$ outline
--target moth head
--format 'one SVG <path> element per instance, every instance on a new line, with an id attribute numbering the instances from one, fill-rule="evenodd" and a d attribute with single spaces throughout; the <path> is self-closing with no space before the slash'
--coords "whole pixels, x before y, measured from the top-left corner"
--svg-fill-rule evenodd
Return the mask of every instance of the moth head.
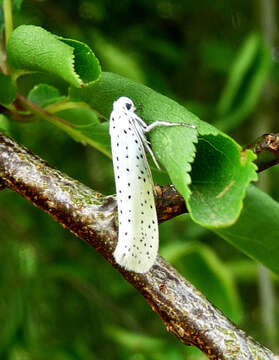
<path id="1" fill-rule="evenodd" d="M 130 98 L 126 97 L 121 97 L 116 101 L 114 102 L 113 107 L 114 110 L 117 110 L 122 109 L 120 110 L 126 111 L 135 112 L 136 108 L 133 102 Z"/>

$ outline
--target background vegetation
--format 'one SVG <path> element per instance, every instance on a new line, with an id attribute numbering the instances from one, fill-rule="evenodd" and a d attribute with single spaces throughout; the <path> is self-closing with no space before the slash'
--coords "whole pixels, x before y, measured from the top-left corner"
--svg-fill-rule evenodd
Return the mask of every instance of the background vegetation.
<path id="1" fill-rule="evenodd" d="M 279 131 L 276 119 L 279 78 L 278 63 L 278 31 L 276 21 L 278 14 L 270 1 L 182 1 L 160 0 L 153 1 L 135 0 L 111 1 L 107 0 L 69 1 L 37 1 L 25 0 L 14 18 L 15 27 L 22 24 L 35 24 L 66 38 L 77 39 L 88 44 L 100 60 L 103 70 L 113 72 L 138 81 L 176 100 L 203 119 L 225 131 L 241 144 L 247 144 L 264 133 Z M 167 333 L 161 322 L 137 292 L 127 284 L 101 257 L 39 210 L 9 190 L 4 190 L 0 195 L 0 259 L 1 263 L 0 282 L 0 355 L 2 359 L 16 360 L 43 359 L 65 360 L 80 359 L 178 360 L 183 359 L 205 359 L 197 350 L 188 349 Z M 279 318 L 277 303 L 278 279 L 215 234 L 193 223 L 184 215 L 160 226 L 160 253 L 177 268 L 235 322 L 258 340 L 277 351 Z M 64 133 L 41 119 L 30 124 L 12 123 L 9 131 L 12 136 L 53 165 L 80 181 L 105 194 L 115 193 L 111 160 L 98 151 L 75 142 Z M 270 195 L 279 200 L 278 182 L 279 170 L 275 166 L 261 177 L 262 186 Z M 29 90 L 35 80 L 31 77 L 22 81 L 21 90 L 23 94 Z"/>

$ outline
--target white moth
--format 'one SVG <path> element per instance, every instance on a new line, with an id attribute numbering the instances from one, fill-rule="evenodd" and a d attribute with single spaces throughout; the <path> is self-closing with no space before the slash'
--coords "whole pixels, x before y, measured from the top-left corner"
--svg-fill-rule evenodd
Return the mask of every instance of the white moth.
<path id="1" fill-rule="evenodd" d="M 154 263 L 157 255 L 159 239 L 157 215 L 156 211 L 154 195 L 154 187 L 151 172 L 147 160 L 145 150 L 149 151 L 157 167 L 159 166 L 144 134 L 159 126 L 185 125 L 195 128 L 195 126 L 181 123 L 173 123 L 157 121 L 148 126 L 139 116 L 135 113 L 136 109 L 131 99 L 124 97 L 120 97 L 113 105 L 113 110 L 110 117 L 110 131 L 113 162 L 118 204 L 118 221 L 119 225 L 118 240 L 114 255 L 116 262 L 127 270 L 139 273 L 144 273 L 148 271 Z"/>

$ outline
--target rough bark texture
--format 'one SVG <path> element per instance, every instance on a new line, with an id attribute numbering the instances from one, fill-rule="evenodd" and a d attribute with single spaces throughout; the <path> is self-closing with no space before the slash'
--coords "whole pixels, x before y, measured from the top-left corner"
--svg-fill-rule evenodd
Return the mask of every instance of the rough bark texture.
<path id="1" fill-rule="evenodd" d="M 150 305 L 161 317 L 168 331 L 174 333 L 182 343 L 198 347 L 211 359 L 273 359 L 277 359 L 270 351 L 256 342 L 237 327 L 217 309 L 196 289 L 159 255 L 155 264 L 147 274 L 141 275 L 126 271 L 115 264 L 112 254 L 117 241 L 117 230 L 115 219 L 117 204 L 114 196 L 105 197 L 57 170 L 8 137 L 0 133 L 0 176 L 4 185 L 29 200 L 35 205 L 47 212 L 60 223 L 97 250 L 143 295 Z M 172 188 L 159 188 L 157 201 L 159 218 L 162 221 L 186 211 L 185 205 L 180 195 Z"/>
<path id="2" fill-rule="evenodd" d="M 265 134 L 256 139 L 256 141 L 246 147 L 252 149 L 257 156 L 256 163 L 258 167 L 258 173 L 266 169 L 279 163 L 279 138 L 278 134 Z"/>

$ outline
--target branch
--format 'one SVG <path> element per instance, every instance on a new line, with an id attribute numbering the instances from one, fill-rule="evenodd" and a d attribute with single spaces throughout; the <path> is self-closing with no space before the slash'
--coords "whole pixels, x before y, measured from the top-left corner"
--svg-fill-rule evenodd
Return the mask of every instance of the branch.
<path id="1" fill-rule="evenodd" d="M 252 143 L 245 148 L 252 149 L 257 156 L 257 158 L 255 162 L 258 167 L 258 173 L 273 166 L 279 163 L 279 138 L 278 134 L 271 133 L 269 134 L 265 134 L 259 137 Z"/>
<path id="2" fill-rule="evenodd" d="M 149 272 L 143 275 L 126 271 L 115 263 L 112 255 L 117 239 L 117 228 L 115 222 L 115 217 L 117 204 L 114 196 L 105 197 L 57 170 L 5 135 L 0 134 L 0 175 L 5 185 L 48 213 L 62 225 L 92 246 L 110 262 L 145 298 L 152 308 L 162 319 L 168 331 L 174 333 L 182 343 L 196 346 L 211 359 L 241 360 L 248 359 L 275 360 L 275 356 L 267 349 L 256 342 L 237 327 L 217 309 L 196 289 L 162 258 L 158 254 L 156 262 Z M 157 201 L 159 220 L 163 221 L 170 217 L 182 212 L 181 197 L 175 192 L 174 188 L 158 188 L 159 192 Z M 162 200 L 162 195 L 166 198 L 166 206 Z"/>

